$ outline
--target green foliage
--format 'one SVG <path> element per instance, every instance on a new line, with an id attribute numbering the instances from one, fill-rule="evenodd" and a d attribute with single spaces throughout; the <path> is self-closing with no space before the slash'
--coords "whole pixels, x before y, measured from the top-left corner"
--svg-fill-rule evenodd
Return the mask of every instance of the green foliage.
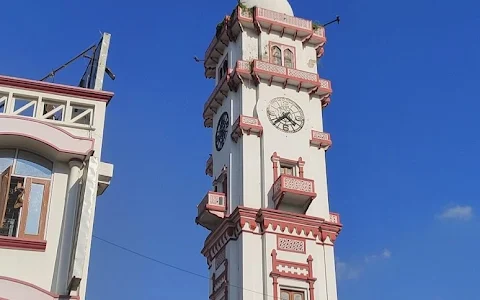
<path id="1" fill-rule="evenodd" d="M 216 29 L 216 36 L 218 37 L 220 34 L 223 28 L 224 28 L 225 20 L 223 20 L 217 24 Z"/>
<path id="2" fill-rule="evenodd" d="M 252 7 L 250 8 L 245 5 L 241 0 L 238 0 L 238 8 L 239 6 L 242 10 L 247 11 L 251 13 L 253 13 L 253 9 L 255 8 Z"/>
<path id="3" fill-rule="evenodd" d="M 313 22 L 312 25 L 312 29 L 315 30 L 319 29 L 319 28 L 323 27 L 322 25 L 316 22 Z"/>
<path id="4" fill-rule="evenodd" d="M 238 6 L 243 9 L 246 10 L 249 8 L 240 0 L 238 0 Z"/>

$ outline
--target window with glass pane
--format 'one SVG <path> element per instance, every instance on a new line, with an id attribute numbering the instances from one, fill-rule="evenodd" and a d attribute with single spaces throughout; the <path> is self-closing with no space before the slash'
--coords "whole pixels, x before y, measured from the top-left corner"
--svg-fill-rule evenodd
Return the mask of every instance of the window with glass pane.
<path id="1" fill-rule="evenodd" d="M 18 154 L 14 174 L 22 176 L 27 176 L 43 178 L 50 178 L 52 174 L 52 163 L 46 159 L 40 156 L 33 153 L 19 150 Z"/>
<path id="2" fill-rule="evenodd" d="M 40 220 L 42 208 L 42 203 L 44 190 L 44 186 L 39 184 L 32 184 L 30 190 L 28 201 L 28 209 L 26 212 L 27 216 L 26 220 L 25 231 L 24 233 L 27 235 L 39 235 Z"/>
<path id="3" fill-rule="evenodd" d="M 0 113 L 5 113 L 7 101 L 8 99 L 8 94 L 0 94 Z"/>
<path id="4" fill-rule="evenodd" d="M 294 168 L 293 166 L 281 165 L 280 168 L 280 172 L 283 176 L 283 174 L 286 175 L 294 176 Z"/>
<path id="5" fill-rule="evenodd" d="M 277 65 L 282 65 L 282 53 L 281 49 L 277 46 L 273 46 L 272 49 L 272 58 L 273 58 L 272 62 Z"/>
<path id="6" fill-rule="evenodd" d="M 0 236 L 14 237 L 43 240 L 44 236 L 46 217 L 50 187 L 50 179 L 52 175 L 53 163 L 42 157 L 36 154 L 20 150 L 12 149 L 0 149 Z"/>
<path id="7" fill-rule="evenodd" d="M 294 57 L 293 53 L 290 49 L 286 49 L 284 52 L 284 55 L 285 67 L 294 68 Z"/>
<path id="8" fill-rule="evenodd" d="M 282 289 L 281 292 L 281 300 L 305 300 L 304 296 L 304 292 L 289 290 Z"/>
<path id="9" fill-rule="evenodd" d="M 15 154 L 16 151 L 13 149 L 0 149 L 0 173 L 6 170 L 8 167 L 13 165 Z"/>

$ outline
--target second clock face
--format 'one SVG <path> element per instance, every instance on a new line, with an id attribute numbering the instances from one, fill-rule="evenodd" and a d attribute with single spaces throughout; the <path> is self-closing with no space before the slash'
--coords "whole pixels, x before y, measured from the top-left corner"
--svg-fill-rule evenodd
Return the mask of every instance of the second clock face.
<path id="1" fill-rule="evenodd" d="M 267 115 L 271 123 L 278 129 L 285 132 L 290 133 L 294 133 L 299 131 L 303 128 L 305 121 L 304 113 L 298 104 L 291 100 L 287 98 L 283 97 L 279 97 L 271 100 L 267 108 Z"/>
<path id="2" fill-rule="evenodd" d="M 229 117 L 227 112 L 224 112 L 220 117 L 217 125 L 217 129 L 215 137 L 215 141 L 216 149 L 217 151 L 221 151 L 225 143 L 227 137 L 229 124 Z"/>

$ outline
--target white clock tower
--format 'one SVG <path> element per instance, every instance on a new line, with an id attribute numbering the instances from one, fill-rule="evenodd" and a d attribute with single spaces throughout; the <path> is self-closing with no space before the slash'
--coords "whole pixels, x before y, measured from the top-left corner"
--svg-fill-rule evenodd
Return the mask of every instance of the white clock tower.
<path id="1" fill-rule="evenodd" d="M 198 206 L 198 215 L 196 222 L 211 231 L 204 244 L 202 254 L 206 257 L 211 276 L 210 300 L 271 300 L 337 300 L 334 254 L 333 245 L 342 227 L 339 215 L 329 210 L 326 174 L 325 153 L 331 144 L 330 134 L 323 132 L 322 111 L 329 104 L 332 91 L 330 81 L 320 78 L 317 72 L 317 61 L 322 56 L 326 40 L 324 28 L 308 20 L 295 17 L 288 0 L 245 0 L 217 25 L 216 33 L 205 54 L 205 76 L 216 80 L 216 86 L 204 105 L 204 125 L 213 129 L 212 154 L 206 163 L 206 173 L 213 178 L 213 186 Z"/>

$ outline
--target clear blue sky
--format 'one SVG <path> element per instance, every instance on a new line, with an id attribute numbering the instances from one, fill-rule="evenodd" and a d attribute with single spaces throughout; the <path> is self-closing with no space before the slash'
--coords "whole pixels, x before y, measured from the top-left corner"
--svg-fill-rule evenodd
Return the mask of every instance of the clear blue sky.
<path id="1" fill-rule="evenodd" d="M 334 146 L 327 154 L 331 210 L 341 213 L 345 227 L 336 245 L 339 270 L 339 296 L 341 300 L 412 300 L 477 299 L 480 244 L 478 234 L 480 223 L 477 217 L 479 198 L 480 140 L 478 136 L 480 103 L 478 99 L 480 38 L 476 31 L 480 26 L 480 4 L 472 1 L 291 0 L 296 15 L 324 22 L 340 15 L 343 23 L 327 28 L 328 44 L 320 65 L 320 76 L 332 80 L 334 91 L 331 106 L 324 111 L 325 127 L 333 136 Z M 100 30 L 113 33 L 109 64 L 118 78 L 105 86 L 117 94 L 108 108 L 103 159 L 115 164 L 115 177 L 110 188 L 98 201 L 95 229 L 96 235 L 155 258 L 206 276 L 206 263 L 200 252 L 207 231 L 195 224 L 196 206 L 210 186 L 210 178 L 204 175 L 204 164 L 211 150 L 211 130 L 202 126 L 202 107 L 214 84 L 204 78 L 202 66 L 193 62 L 193 55 L 202 55 L 212 38 L 218 21 L 234 7 L 235 0 L 190 1 L 112 1 L 102 0 L 70 1 L 16 1 L 3 2 L 0 57 L 1 74 L 32 78 L 41 77 L 98 39 Z M 148 261 L 94 239 L 87 299 L 207 299 L 209 281 Z M 59 75 L 57 80 L 69 83 L 76 82 L 83 62 Z"/>

